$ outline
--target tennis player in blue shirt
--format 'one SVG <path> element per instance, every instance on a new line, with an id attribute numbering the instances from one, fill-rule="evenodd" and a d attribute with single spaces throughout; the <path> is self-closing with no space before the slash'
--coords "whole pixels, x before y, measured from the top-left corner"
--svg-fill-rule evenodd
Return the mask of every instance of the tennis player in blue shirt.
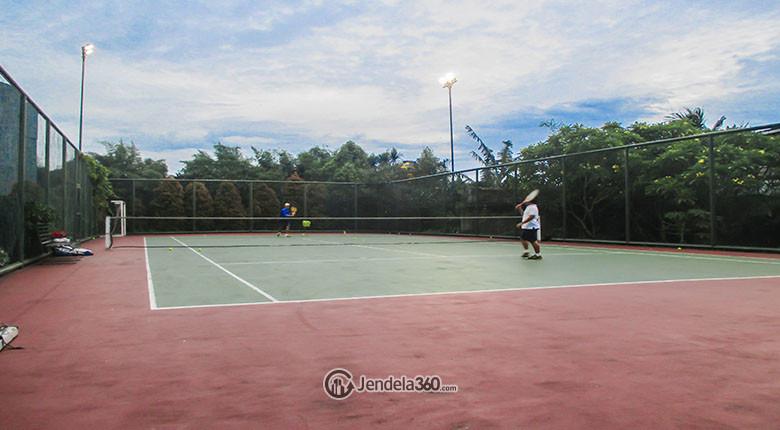
<path id="1" fill-rule="evenodd" d="M 284 232 L 285 237 L 289 237 L 289 233 L 291 222 L 289 218 L 293 216 L 291 208 L 291 204 L 286 202 L 280 212 L 280 218 L 279 231 L 276 236 L 281 236 L 282 232 Z"/>

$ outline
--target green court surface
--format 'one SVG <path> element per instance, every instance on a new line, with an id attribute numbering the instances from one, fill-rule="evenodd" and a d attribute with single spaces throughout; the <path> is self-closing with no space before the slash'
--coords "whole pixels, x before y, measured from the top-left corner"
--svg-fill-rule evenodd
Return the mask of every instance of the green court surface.
<path id="1" fill-rule="evenodd" d="M 459 239 L 450 237 L 382 235 L 376 234 L 317 234 L 280 237 L 265 234 L 251 235 L 214 235 L 151 236 L 145 238 L 150 302 L 152 309 L 177 308 L 299 301 L 338 300 L 358 298 L 538 288 L 555 288 L 629 283 L 752 278 L 780 276 L 780 260 L 775 259 L 693 253 L 674 250 L 649 251 L 577 246 L 543 245 L 542 261 L 526 261 L 521 258 L 522 249 L 519 242 Z"/>

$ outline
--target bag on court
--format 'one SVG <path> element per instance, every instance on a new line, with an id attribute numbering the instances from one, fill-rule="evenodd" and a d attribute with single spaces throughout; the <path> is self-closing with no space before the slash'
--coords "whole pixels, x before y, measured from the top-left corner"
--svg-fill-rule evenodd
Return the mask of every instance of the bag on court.
<path id="1" fill-rule="evenodd" d="M 53 248 L 53 252 L 54 256 L 90 256 L 94 254 L 91 250 L 84 248 L 75 248 L 71 246 L 67 245 L 62 245 Z"/>
<path id="2" fill-rule="evenodd" d="M 17 326 L 12 326 L 8 325 L 0 324 L 0 352 L 11 344 L 10 343 L 18 336 L 19 331 Z"/>

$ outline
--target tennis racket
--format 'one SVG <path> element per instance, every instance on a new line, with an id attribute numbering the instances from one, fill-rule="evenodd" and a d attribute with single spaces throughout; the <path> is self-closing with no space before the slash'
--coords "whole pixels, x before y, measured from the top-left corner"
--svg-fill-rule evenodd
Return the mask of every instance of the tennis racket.
<path id="1" fill-rule="evenodd" d="M 539 189 L 534 189 L 529 193 L 521 203 L 519 203 L 515 206 L 515 210 L 522 215 L 523 211 L 523 205 L 533 200 L 537 197 L 539 193 Z"/>
<path id="2" fill-rule="evenodd" d="M 292 206 L 290 210 L 291 211 L 291 215 L 294 216 L 295 216 L 298 210 L 297 207 L 293 206 Z"/>
<path id="3" fill-rule="evenodd" d="M 525 197 L 523 201 L 515 206 L 516 211 L 521 214 L 523 213 L 523 205 L 534 200 L 538 195 L 539 193 L 539 189 L 534 189 Z M 522 229 L 522 222 L 517 224 L 516 223 L 516 228 L 521 229 Z"/>
<path id="4" fill-rule="evenodd" d="M 523 203 L 527 203 L 533 200 L 537 197 L 539 193 L 539 189 L 534 189 L 528 194 L 522 202 Z"/>

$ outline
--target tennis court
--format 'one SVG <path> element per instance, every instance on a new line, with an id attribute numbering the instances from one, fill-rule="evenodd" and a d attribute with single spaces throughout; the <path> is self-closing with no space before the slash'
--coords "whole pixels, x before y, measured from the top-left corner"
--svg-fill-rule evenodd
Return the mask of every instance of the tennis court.
<path id="1" fill-rule="evenodd" d="M 86 427 L 157 428 L 196 423 L 198 427 L 329 428 L 626 428 L 767 428 L 778 421 L 780 341 L 777 336 L 780 304 L 780 259 L 775 255 L 552 243 L 543 243 L 542 261 L 523 261 L 519 241 L 440 236 L 373 234 L 236 234 L 134 235 L 116 238 L 112 250 L 101 249 L 101 241 L 86 242 L 97 254 L 74 264 L 35 264 L 0 278 L 4 294 L 0 311 L 20 323 L 19 351 L 3 352 L 5 408 L 8 428 Z M 406 375 L 437 375 L 444 383 L 458 385 L 455 393 L 353 393 L 347 400 L 330 399 L 323 389 L 323 378 L 336 367 L 373 378 Z"/>
<path id="2" fill-rule="evenodd" d="M 151 309 L 333 300 L 473 292 L 495 292 L 526 289 L 583 287 L 602 285 L 742 279 L 780 276 L 780 260 L 727 255 L 705 255 L 678 250 L 648 251 L 587 246 L 545 245 L 543 261 L 523 261 L 518 241 L 396 234 L 314 234 L 278 237 L 273 234 L 154 235 L 144 238 L 149 277 L 148 284 Z M 117 243 L 114 252 L 123 252 L 122 243 Z"/>

